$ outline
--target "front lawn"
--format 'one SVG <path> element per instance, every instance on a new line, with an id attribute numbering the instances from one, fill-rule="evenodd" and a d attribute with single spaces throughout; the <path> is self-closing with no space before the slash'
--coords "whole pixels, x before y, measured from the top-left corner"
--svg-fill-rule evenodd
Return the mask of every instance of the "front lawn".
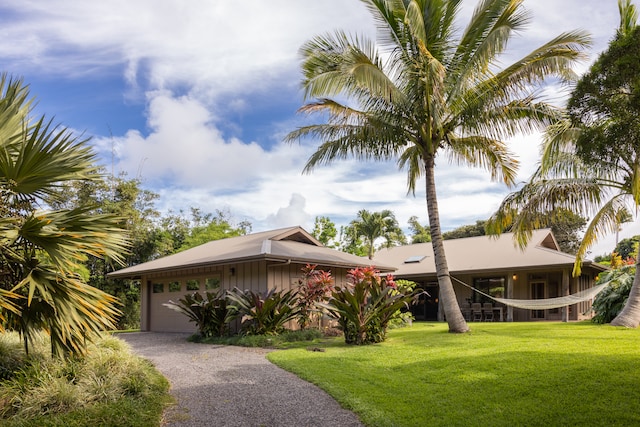
<path id="1" fill-rule="evenodd" d="M 412 327 L 389 331 L 387 342 L 368 346 L 346 346 L 339 338 L 313 345 L 326 351 L 309 351 L 303 348 L 272 352 L 268 357 L 274 363 L 323 388 L 345 407 L 356 412 L 367 426 L 466 426 L 470 425 L 511 426 L 588 425 L 615 426 L 640 425 L 640 330 L 621 329 L 587 323 L 473 323 L 469 334 L 449 334 L 445 323 L 415 323 Z"/>

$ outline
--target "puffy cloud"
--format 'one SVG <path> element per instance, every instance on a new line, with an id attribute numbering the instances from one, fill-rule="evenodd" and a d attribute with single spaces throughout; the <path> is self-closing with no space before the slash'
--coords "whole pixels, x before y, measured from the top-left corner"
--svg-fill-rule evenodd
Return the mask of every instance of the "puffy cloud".
<path id="1" fill-rule="evenodd" d="M 266 221 L 269 226 L 273 228 L 278 228 L 299 225 L 303 225 L 309 228 L 311 217 L 311 215 L 305 211 L 306 200 L 300 193 L 293 193 L 288 206 L 279 208 L 276 214 L 272 214 L 267 217 Z"/>

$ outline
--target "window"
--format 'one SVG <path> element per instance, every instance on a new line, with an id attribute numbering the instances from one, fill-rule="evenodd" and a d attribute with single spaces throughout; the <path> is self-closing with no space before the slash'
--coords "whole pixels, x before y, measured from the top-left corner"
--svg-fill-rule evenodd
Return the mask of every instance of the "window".
<path id="1" fill-rule="evenodd" d="M 500 298 L 504 297 L 506 277 L 490 277 L 488 278 L 475 278 L 473 282 L 473 287 L 483 293 L 491 296 L 492 297 Z M 489 302 L 494 303 L 494 301 L 478 292 L 473 292 L 472 302 L 481 302 L 479 303 Z"/>
<path id="2" fill-rule="evenodd" d="M 543 281 L 535 281 L 531 283 L 531 299 L 545 299 L 545 287 L 546 283 Z M 531 319 L 545 319 L 545 310 L 531 310 Z"/>
<path id="3" fill-rule="evenodd" d="M 221 280 L 219 274 L 218 276 L 207 278 L 205 280 L 205 286 L 206 290 L 210 290 L 217 289 L 220 287 Z"/>
<path id="4" fill-rule="evenodd" d="M 164 291 L 164 284 L 162 283 L 154 283 L 152 286 L 152 292 L 155 293 L 163 293 Z"/>
<path id="5" fill-rule="evenodd" d="M 188 280 L 186 283 L 186 287 L 187 291 L 198 291 L 200 288 L 200 284 L 199 280 L 195 279 L 191 279 L 193 280 Z"/>
<path id="6" fill-rule="evenodd" d="M 169 282 L 169 292 L 179 292 L 181 289 L 181 285 L 179 281 Z"/>
<path id="7" fill-rule="evenodd" d="M 561 294 L 561 284 L 557 280 L 553 280 L 548 283 L 547 290 L 548 294 L 547 297 L 550 298 L 555 298 L 560 296 Z M 559 308 L 555 308 L 553 309 L 549 309 L 548 312 L 550 314 L 557 314 L 561 313 Z"/>

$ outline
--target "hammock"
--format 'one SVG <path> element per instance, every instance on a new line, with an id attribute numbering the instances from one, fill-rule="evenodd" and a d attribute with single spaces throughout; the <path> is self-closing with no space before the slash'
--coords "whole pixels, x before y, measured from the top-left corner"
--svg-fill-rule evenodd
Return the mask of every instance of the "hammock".
<path id="1" fill-rule="evenodd" d="M 567 296 L 542 299 L 533 299 L 529 300 L 523 299 L 511 299 L 494 297 L 483 292 L 453 277 L 455 281 L 487 297 L 505 305 L 523 309 L 536 310 L 542 310 L 559 308 L 583 302 L 592 299 L 608 285 L 609 281 L 599 285 Z"/>

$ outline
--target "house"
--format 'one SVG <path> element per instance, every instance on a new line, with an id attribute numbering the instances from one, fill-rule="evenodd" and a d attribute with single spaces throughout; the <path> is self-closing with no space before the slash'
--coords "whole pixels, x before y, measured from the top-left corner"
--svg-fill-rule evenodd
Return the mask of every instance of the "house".
<path id="1" fill-rule="evenodd" d="M 586 301 L 563 308 L 533 310 L 509 307 L 497 303 L 481 293 L 495 297 L 527 300 L 559 297 L 576 293 L 593 287 L 596 276 L 608 268 L 588 260 L 583 263 L 581 276 L 572 278 L 572 273 L 575 257 L 561 251 L 550 229 L 535 230 L 527 247 L 521 250 L 514 246 L 513 234 L 504 234 L 500 236 L 482 236 L 444 241 L 445 252 L 458 302 L 465 316 L 470 320 L 471 304 L 489 302 L 494 304 L 496 320 L 517 321 L 554 320 L 578 320 L 590 317 L 591 301 Z M 443 311 L 440 305 L 433 252 L 431 242 L 382 249 L 376 253 L 373 259 L 374 264 L 392 265 L 398 269 L 392 274 L 398 279 L 405 279 L 417 282 L 428 294 L 422 296 L 418 304 L 412 310 L 417 320 L 443 320 Z"/>
<path id="2" fill-rule="evenodd" d="M 269 289 L 290 290 L 301 276 L 302 268 L 308 264 L 317 264 L 319 269 L 331 271 L 336 283 L 340 285 L 346 282 L 347 271 L 353 268 L 371 266 L 369 258 L 360 257 L 325 247 L 301 227 L 291 227 L 209 242 L 182 252 L 120 270 L 109 274 L 110 278 L 124 278 L 141 280 L 141 331 L 195 332 L 196 328 L 185 316 L 162 305 L 170 300 L 176 301 L 189 292 L 219 289 L 232 289 L 236 287 L 243 290 L 264 291 Z M 394 268 L 381 264 L 376 266 L 381 272 L 392 272 Z"/>

